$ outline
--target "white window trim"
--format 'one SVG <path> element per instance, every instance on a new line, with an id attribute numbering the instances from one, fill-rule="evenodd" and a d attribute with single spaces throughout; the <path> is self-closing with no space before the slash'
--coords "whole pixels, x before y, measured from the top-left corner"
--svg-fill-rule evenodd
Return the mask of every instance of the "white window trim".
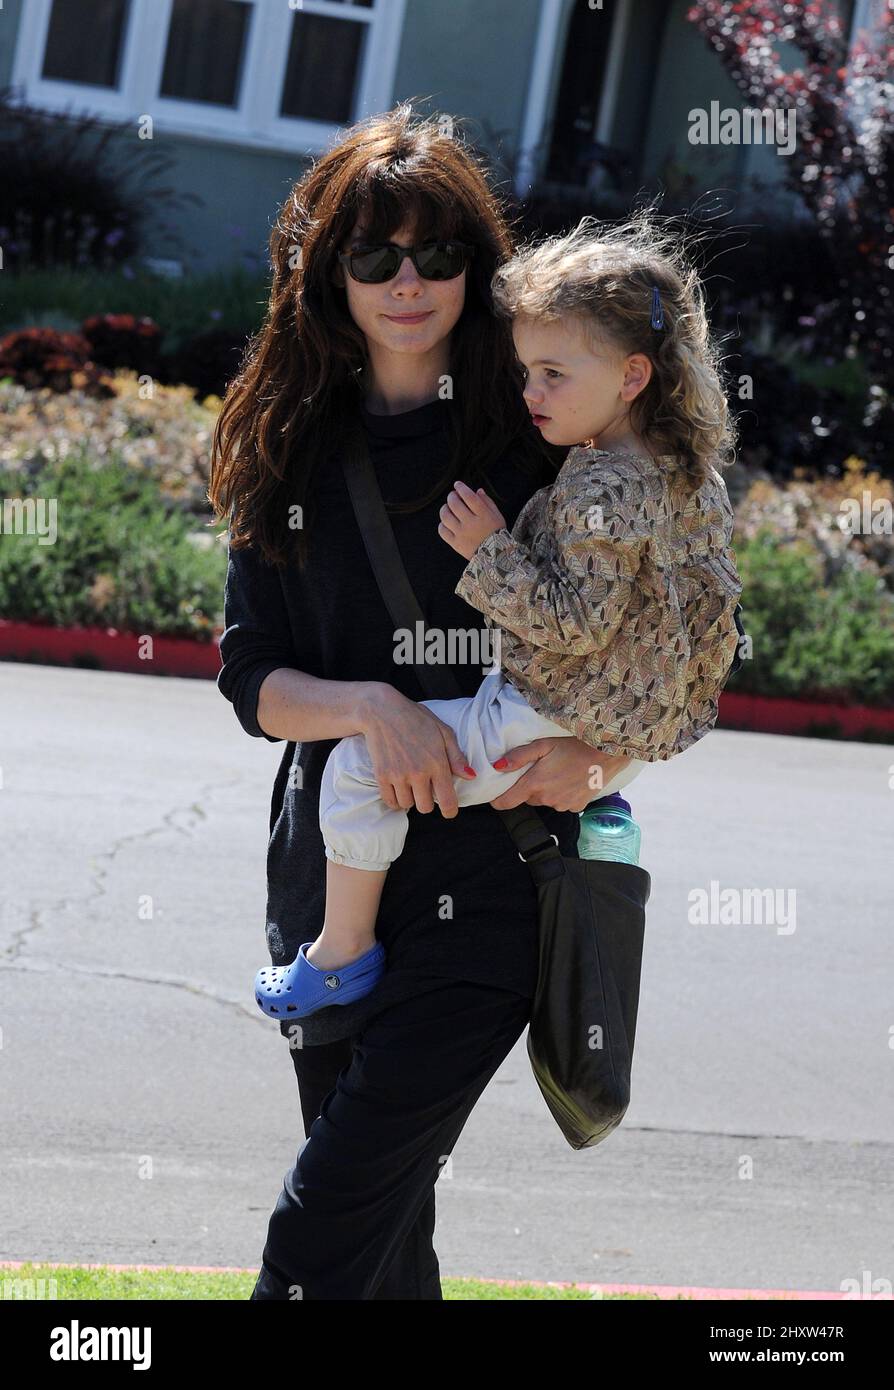
<path id="1" fill-rule="evenodd" d="M 118 121 L 150 115 L 157 131 L 188 135 L 213 141 L 290 152 L 319 153 L 327 149 L 342 126 L 333 122 L 278 116 L 288 54 L 288 38 L 294 10 L 327 15 L 369 27 L 369 36 L 361 63 L 355 109 L 347 123 L 389 109 L 407 0 L 376 0 L 375 8 L 350 7 L 327 0 L 305 0 L 292 8 L 288 0 L 246 0 L 256 11 L 250 18 L 238 109 L 158 96 L 173 0 L 131 0 L 123 46 L 119 90 L 45 79 L 40 76 L 53 0 L 29 0 L 20 21 L 11 81 L 29 103 L 49 111 L 89 111 L 101 120 Z"/>
<path id="2" fill-rule="evenodd" d="M 519 199 L 526 197 L 539 176 L 542 157 L 538 157 L 537 146 L 542 139 L 547 119 L 547 110 L 556 74 L 557 63 L 563 61 L 559 46 L 560 33 L 564 31 L 566 0 L 541 0 L 540 20 L 533 52 L 533 60 L 519 146 L 519 154 L 514 183 L 514 192 Z"/>
<path id="3" fill-rule="evenodd" d="M 609 145 L 620 94 L 622 69 L 630 32 L 632 16 L 632 0 L 618 0 L 607 55 L 604 79 L 595 131 L 595 140 Z"/>

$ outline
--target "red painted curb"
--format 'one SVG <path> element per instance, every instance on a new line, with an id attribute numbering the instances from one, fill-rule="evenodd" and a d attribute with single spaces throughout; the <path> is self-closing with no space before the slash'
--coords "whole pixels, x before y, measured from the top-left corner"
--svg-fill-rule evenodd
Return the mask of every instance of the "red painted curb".
<path id="1" fill-rule="evenodd" d="M 568 1281 L 507 1280 L 480 1278 L 476 1276 L 441 1276 L 445 1278 L 469 1278 L 481 1283 L 512 1287 L 557 1288 L 576 1288 L 592 1292 L 613 1293 L 651 1293 L 666 1299 L 685 1297 L 708 1300 L 753 1298 L 758 1299 L 776 1298 L 790 1300 L 842 1300 L 846 1294 L 837 1292 L 746 1289 L 726 1289 L 692 1286 L 666 1286 L 583 1283 Z M 192 1266 L 148 1265 L 87 1264 L 34 1260 L 0 1262 L 0 1269 L 18 1269 L 29 1263 L 49 1268 L 103 1269 L 115 1272 L 178 1272 L 220 1274 L 224 1273 L 257 1274 L 257 1268 Z"/>
<path id="2" fill-rule="evenodd" d="M 144 674 L 216 679 L 221 667 L 219 640 L 222 629 L 216 629 L 211 641 L 124 632 L 120 630 L 82 627 L 60 628 L 47 623 L 0 620 L 0 659 L 29 661 Z M 818 730 L 836 730 L 840 738 L 857 738 L 866 734 L 894 743 L 894 709 L 829 702 L 790 699 L 723 691 L 719 704 L 717 728 L 788 735 L 808 735 Z M 151 641 L 151 657 L 140 655 Z"/>
<path id="3" fill-rule="evenodd" d="M 780 734 L 808 734 L 819 726 L 824 729 L 837 728 L 839 736 L 855 738 L 868 733 L 887 737 L 887 741 L 894 741 L 894 709 L 837 703 L 762 696 L 724 691 L 720 697 L 717 727 Z"/>
<path id="4" fill-rule="evenodd" d="M 218 629 L 210 641 L 125 632 L 111 628 L 70 627 L 62 628 L 43 623 L 0 620 L 0 660 L 5 659 L 133 673 L 217 679 L 221 666 Z"/>

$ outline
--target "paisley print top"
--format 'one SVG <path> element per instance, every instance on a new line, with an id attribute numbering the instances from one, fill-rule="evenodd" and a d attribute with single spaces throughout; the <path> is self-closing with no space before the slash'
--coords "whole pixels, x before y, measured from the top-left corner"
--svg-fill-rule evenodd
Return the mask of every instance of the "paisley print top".
<path id="1" fill-rule="evenodd" d="M 469 561 L 454 592 L 484 614 L 488 628 L 498 627 L 499 669 L 535 709 L 593 747 L 649 761 L 666 760 L 683 751 L 714 727 L 719 696 L 731 668 L 739 636 L 733 615 L 742 587 L 731 545 L 733 515 L 723 477 L 713 465 L 696 489 L 674 454 L 649 459 L 627 452 L 577 446 L 571 450 L 553 484 L 534 493 L 520 513 L 511 532 L 504 527 L 487 536 Z"/>

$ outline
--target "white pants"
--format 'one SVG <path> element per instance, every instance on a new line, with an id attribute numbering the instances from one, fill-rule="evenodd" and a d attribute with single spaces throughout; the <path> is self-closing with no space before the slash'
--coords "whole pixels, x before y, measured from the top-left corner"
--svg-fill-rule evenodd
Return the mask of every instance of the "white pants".
<path id="1" fill-rule="evenodd" d="M 474 697 L 425 700 L 420 703 L 453 729 L 460 747 L 477 774 L 476 779 L 453 778 L 459 807 L 490 802 L 512 787 L 533 763 L 511 771 L 496 771 L 490 764 L 509 750 L 544 737 L 571 736 L 568 730 L 537 713 L 506 679 L 500 669 L 489 671 Z M 320 823 L 327 858 L 337 863 L 366 870 L 386 870 L 404 848 L 407 831 L 407 811 L 389 809 L 380 797 L 364 734 L 342 738 L 327 760 L 322 777 L 320 795 Z M 593 800 L 626 786 L 647 764 L 635 759 L 630 765 L 593 794 Z"/>

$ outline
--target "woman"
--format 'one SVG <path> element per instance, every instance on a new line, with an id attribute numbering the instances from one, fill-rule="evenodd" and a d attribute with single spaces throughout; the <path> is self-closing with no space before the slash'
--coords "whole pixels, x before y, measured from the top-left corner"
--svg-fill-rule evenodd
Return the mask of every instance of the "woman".
<path id="1" fill-rule="evenodd" d="M 289 962 L 321 929 L 326 860 L 318 822 L 319 780 L 328 755 L 341 737 L 364 733 L 384 801 L 411 811 L 405 850 L 387 881 L 376 929 L 388 957 L 385 977 L 369 997 L 279 1027 L 290 1041 L 307 1137 L 273 1210 L 254 1299 L 441 1299 L 438 1264 L 433 1248 L 434 1184 L 478 1097 L 526 1026 L 537 979 L 537 901 L 533 882 L 499 816 L 487 804 L 458 811 L 452 778 L 470 776 L 451 730 L 426 709 L 413 668 L 396 659 L 400 644 L 368 563 L 338 460 L 351 428 L 361 427 L 428 630 L 484 635 L 480 616 L 453 593 L 465 560 L 438 538 L 439 515 L 456 478 L 487 489 L 511 524 L 531 494 L 552 481 L 567 451 L 543 444 L 527 416 L 508 328 L 491 314 L 489 279 L 513 248 L 504 217 L 479 164 L 461 143 L 404 105 L 352 128 L 292 189 L 270 238 L 273 279 L 268 316 L 227 396 L 215 433 L 210 499 L 230 525 L 221 688 L 248 734 L 287 743 L 273 790 L 268 853 L 267 940 L 273 964 Z M 575 854 L 579 812 L 593 799 L 597 763 L 605 782 L 628 763 L 567 737 L 539 740 L 509 754 L 509 767 L 534 764 L 494 806 L 537 805 L 565 854 Z M 450 664 L 465 694 L 475 693 L 488 660 Z M 417 251 L 398 257 L 384 244 Z"/>

